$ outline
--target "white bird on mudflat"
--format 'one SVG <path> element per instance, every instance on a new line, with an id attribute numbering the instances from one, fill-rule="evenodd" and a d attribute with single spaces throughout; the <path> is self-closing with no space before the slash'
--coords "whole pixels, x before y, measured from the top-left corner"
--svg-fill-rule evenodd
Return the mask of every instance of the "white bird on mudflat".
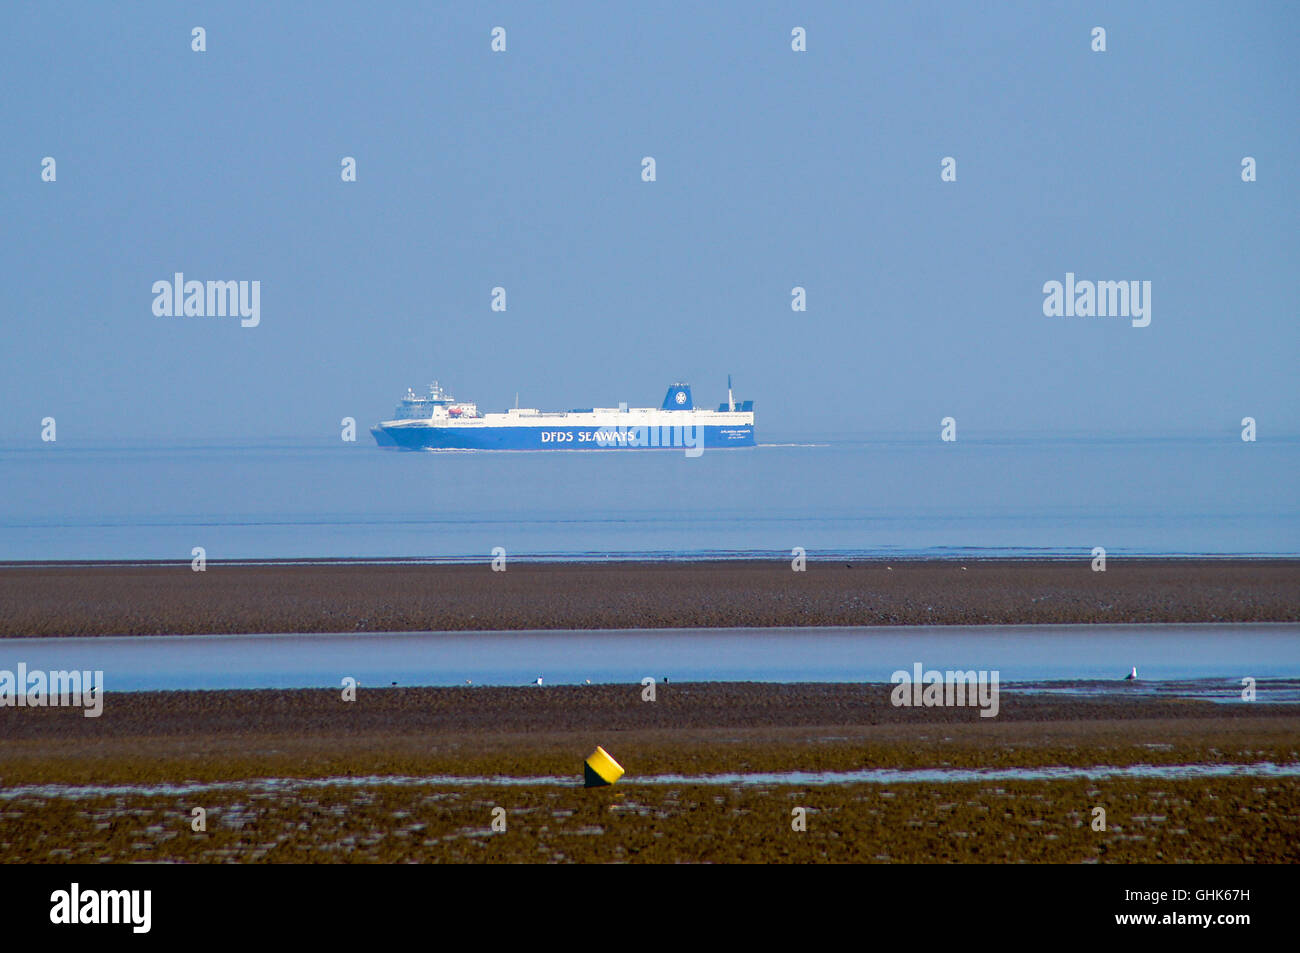
<path id="1" fill-rule="evenodd" d="M 539 675 L 532 684 L 538 686 L 543 686 L 543 678 Z"/>
<path id="2" fill-rule="evenodd" d="M 1131 670 L 1130 674 L 1125 677 L 1125 680 L 1137 680 L 1138 676 L 1136 666 L 1133 666 Z"/>

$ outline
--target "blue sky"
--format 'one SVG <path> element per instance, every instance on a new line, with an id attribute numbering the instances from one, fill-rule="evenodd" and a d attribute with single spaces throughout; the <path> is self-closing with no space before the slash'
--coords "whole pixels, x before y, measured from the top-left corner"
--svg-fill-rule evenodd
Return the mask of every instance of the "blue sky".
<path id="1" fill-rule="evenodd" d="M 661 4 L 223 4 L 6 5 L 0 15 L 3 270 L 0 439 L 38 441 L 42 416 L 59 419 L 59 442 L 145 437 L 334 437 L 345 414 L 366 426 L 388 415 L 401 392 L 436 378 L 485 410 L 513 403 L 556 409 L 618 403 L 657 404 L 670 379 L 690 379 L 703 404 L 722 399 L 727 373 L 757 406 L 759 434 L 931 432 L 951 413 L 967 437 L 989 432 L 1235 433 L 1243 416 L 1257 417 L 1261 436 L 1297 432 L 1299 203 L 1293 163 L 1300 150 L 1296 50 L 1300 10 L 1295 4 L 700 4 L 674 11 Z M 261 281 L 261 325 L 242 329 L 237 319 L 154 316 L 152 285 L 178 271 L 193 279 Z M 1082 279 L 1151 281 L 1153 321 L 1044 317 L 1042 284 L 1070 272 Z M 1257 158 L 1258 182 L 1241 182 L 1241 157 Z M 340 181 L 341 157 L 357 158 L 357 182 Z M 942 157 L 957 158 L 957 182 L 940 182 Z M 807 288 L 808 311 L 790 310 L 791 287 Z M 492 287 L 506 287 L 508 311 L 490 311 Z M 492 27 L 506 27 L 507 52 L 490 51 Z M 794 26 L 807 28 L 807 53 L 789 48 Z M 42 157 L 57 159 L 57 182 L 41 182 Z M 657 182 L 641 181 L 641 158 L 656 158 Z M 1092 27 L 1107 29 L 1107 52 L 1090 49 Z M 191 51 L 193 26 L 206 28 L 207 52 Z"/>

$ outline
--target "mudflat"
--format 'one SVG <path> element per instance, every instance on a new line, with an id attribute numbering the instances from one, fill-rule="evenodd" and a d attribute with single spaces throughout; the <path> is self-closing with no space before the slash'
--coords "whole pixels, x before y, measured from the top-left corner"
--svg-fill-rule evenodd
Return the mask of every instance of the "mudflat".
<path id="1" fill-rule="evenodd" d="M 205 572 L 193 572 L 188 564 L 0 566 L 0 637 L 385 631 L 883 625 L 1300 621 L 1300 559 L 1108 559 L 1105 572 L 1093 572 L 1089 556 L 1071 560 L 934 560 L 808 561 L 806 571 L 793 572 L 789 560 L 655 563 L 508 563 L 505 572 L 493 572 L 486 557 L 481 565 L 342 564 L 325 561 L 305 565 L 208 563 Z"/>
<path id="2" fill-rule="evenodd" d="M 699 783 L 700 776 L 727 773 L 933 768 L 1300 763 L 1300 705 L 1230 704 L 1135 697 L 1061 698 L 1004 694 L 998 718 L 982 720 L 974 709 L 895 709 L 886 685 L 690 683 L 658 686 L 656 701 L 642 701 L 640 684 L 533 688 L 363 688 L 351 703 L 334 690 L 109 693 L 99 719 L 72 709 L 0 709 L 0 861 L 170 861 L 808 861 L 1295 862 L 1300 859 L 1300 779 L 1293 777 L 1003 779 L 950 782 L 725 785 Z M 579 788 L 583 759 L 599 743 L 628 770 L 614 788 Z M 681 784 L 638 784 L 638 776 L 685 774 Z M 191 827 L 195 807 L 206 811 L 206 831 Z M 791 817 L 805 807 L 806 830 L 794 831 Z M 1105 830 L 1094 829 L 1096 806 L 1108 813 Z M 451 785 L 441 775 L 481 780 Z"/>
<path id="3" fill-rule="evenodd" d="M 1300 705 L 1155 698 L 1120 685 L 1095 697 L 1002 694 L 997 718 L 981 718 L 976 708 L 897 708 L 886 684 L 671 683 L 644 702 L 641 684 L 543 687 L 361 688 L 353 702 L 334 689 L 108 693 L 98 719 L 77 708 L 0 708 L 0 861 L 318 861 L 1170 862 L 1300 862 L 1300 778 L 1263 771 L 1237 777 L 1103 777 L 1106 766 L 1300 765 Z M 484 565 L 220 565 L 54 565 L 0 567 L 0 635 L 14 637 L 225 633 L 861 625 L 1298 621 L 1300 617 L 1300 560 L 1110 559 L 1104 573 L 1079 560 L 809 562 L 805 573 L 786 562 L 510 564 L 504 573 Z M 704 783 L 709 775 L 895 769 L 1030 769 L 1054 766 L 1099 769 L 1096 777 L 800 784 L 776 779 L 756 785 Z M 600 744 L 628 770 L 613 788 L 582 789 L 582 759 Z M 638 782 L 664 773 L 683 776 L 680 784 Z M 206 829 L 193 829 L 194 809 L 206 811 Z"/>

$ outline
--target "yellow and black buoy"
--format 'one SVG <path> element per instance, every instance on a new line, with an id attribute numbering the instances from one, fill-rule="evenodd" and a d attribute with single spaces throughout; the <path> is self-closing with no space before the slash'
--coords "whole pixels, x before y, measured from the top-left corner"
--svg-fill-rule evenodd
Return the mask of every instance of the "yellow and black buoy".
<path id="1" fill-rule="evenodd" d="M 585 787 L 589 788 L 594 787 L 611 785 L 618 781 L 624 774 L 624 770 L 602 747 L 598 746 L 594 752 L 587 757 L 584 766 Z"/>

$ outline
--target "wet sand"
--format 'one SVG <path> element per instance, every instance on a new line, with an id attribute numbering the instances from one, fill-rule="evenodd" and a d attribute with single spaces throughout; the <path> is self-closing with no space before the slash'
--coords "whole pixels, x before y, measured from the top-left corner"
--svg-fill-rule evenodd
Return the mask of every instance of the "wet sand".
<path id="1" fill-rule="evenodd" d="M 490 565 L 345 565 L 323 562 L 302 566 L 208 564 L 206 572 L 193 572 L 188 565 L 0 566 L 0 637 L 385 631 L 877 625 L 1300 621 L 1300 560 L 1108 559 L 1106 572 L 1092 572 L 1090 556 L 1070 560 L 808 562 L 805 572 L 792 572 L 789 560 L 685 563 L 509 563 L 505 572 L 492 572 Z"/>
<path id="2" fill-rule="evenodd" d="M 641 684 L 532 688 L 361 688 L 354 703 L 332 689 L 108 693 L 100 718 L 85 718 L 79 709 L 0 709 L 0 785 L 43 782 L 88 783 L 354 774 L 580 776 L 582 758 L 600 743 L 622 760 L 631 775 L 724 773 L 733 771 L 848 770 L 864 767 L 979 767 L 1300 760 L 1300 706 L 1134 698 L 1056 698 L 1003 693 L 997 718 L 981 718 L 975 708 L 898 708 L 889 703 L 889 685 L 730 683 L 657 685 L 655 702 L 643 701 Z"/>
<path id="3" fill-rule="evenodd" d="M 998 717 L 982 720 L 975 708 L 895 709 L 883 685 L 672 683 L 645 702 L 640 684 L 530 688 L 361 688 L 354 703 L 332 690 L 109 693 L 97 720 L 74 709 L 0 709 L 0 790 L 24 786 L 232 782 L 204 793 L 117 793 L 74 799 L 41 789 L 0 799 L 0 862 L 259 861 L 1219 862 L 1292 864 L 1300 859 L 1300 779 L 1285 777 L 1059 780 L 767 786 L 638 785 L 637 776 L 907 768 L 1300 763 L 1300 705 L 1228 704 L 1116 694 L 1084 698 L 1002 695 Z M 1104 574 L 1082 559 L 1067 561 L 809 563 L 807 572 L 792 573 L 788 563 L 513 565 L 503 574 L 482 566 L 221 566 L 195 574 L 186 566 L 0 567 L 0 636 L 653 627 L 1295 621 L 1300 618 L 1300 560 L 1110 560 Z M 332 782 L 309 791 L 249 786 L 254 779 L 459 776 L 580 778 L 582 758 L 599 743 L 629 772 L 614 788 Z M 807 807 L 807 831 L 791 830 L 793 808 Z M 208 811 L 207 831 L 190 829 L 195 806 Z M 505 808 L 507 831 L 491 830 L 493 807 Z M 1096 806 L 1107 809 L 1107 830 L 1092 829 Z"/>
<path id="4" fill-rule="evenodd" d="M 582 758 L 601 743 L 629 772 L 614 788 L 426 784 L 334 783 L 306 791 L 233 786 L 196 793 L 122 793 L 75 800 L 40 791 L 0 800 L 0 861 L 631 861 L 1294 862 L 1300 859 L 1300 780 L 1295 778 L 1127 779 L 767 786 L 637 785 L 638 775 L 950 767 L 1300 762 L 1300 705 L 1221 704 L 1117 697 L 1072 699 L 1003 696 L 999 717 L 982 720 L 973 709 L 894 709 L 886 686 L 729 683 L 659 686 L 655 702 L 641 701 L 641 685 L 537 688 L 363 688 L 354 703 L 325 690 L 109 694 L 99 720 L 61 709 L 0 709 L 0 787 L 55 783 L 79 785 L 387 776 L 580 777 Z M 808 831 L 791 830 L 791 810 L 808 808 Z M 208 831 L 190 830 L 192 808 L 208 811 Z M 507 832 L 490 830 L 495 806 L 506 808 Z M 1093 807 L 1107 808 L 1107 831 L 1091 829 Z"/>

